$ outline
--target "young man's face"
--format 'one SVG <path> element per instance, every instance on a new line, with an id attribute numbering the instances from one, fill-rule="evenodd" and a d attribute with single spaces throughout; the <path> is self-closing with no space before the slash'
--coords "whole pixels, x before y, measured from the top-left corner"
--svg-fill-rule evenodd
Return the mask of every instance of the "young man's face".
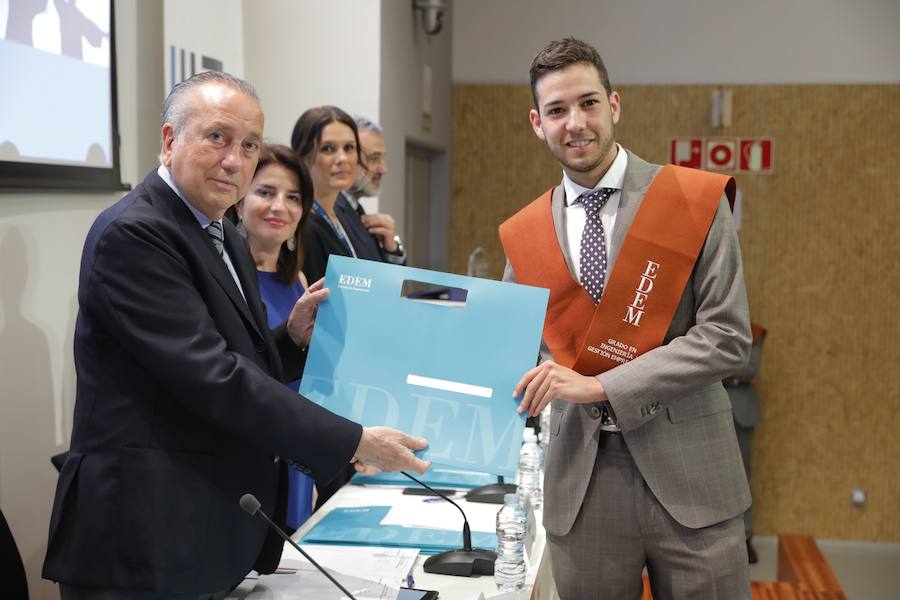
<path id="1" fill-rule="evenodd" d="M 619 122 L 620 98 L 616 91 L 607 96 L 599 73 L 593 65 L 586 63 L 576 63 L 558 71 L 548 73 L 539 79 L 535 87 L 538 109 L 530 111 L 530 120 L 535 134 L 546 142 L 551 152 L 574 182 L 589 188 L 594 187 L 613 161 L 617 150 L 614 138 L 614 126 Z"/>

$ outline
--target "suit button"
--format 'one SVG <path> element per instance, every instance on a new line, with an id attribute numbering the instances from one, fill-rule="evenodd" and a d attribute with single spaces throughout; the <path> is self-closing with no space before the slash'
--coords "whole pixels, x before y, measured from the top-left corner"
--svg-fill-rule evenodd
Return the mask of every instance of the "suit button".
<path id="1" fill-rule="evenodd" d="M 259 353 L 261 353 L 265 352 L 265 346 L 264 342 L 260 340 L 256 343 L 255 347 L 255 351 Z"/>
<path id="2" fill-rule="evenodd" d="M 591 406 L 589 410 L 589 412 L 592 418 L 599 418 L 601 414 L 601 411 L 599 407 L 595 406 Z"/>

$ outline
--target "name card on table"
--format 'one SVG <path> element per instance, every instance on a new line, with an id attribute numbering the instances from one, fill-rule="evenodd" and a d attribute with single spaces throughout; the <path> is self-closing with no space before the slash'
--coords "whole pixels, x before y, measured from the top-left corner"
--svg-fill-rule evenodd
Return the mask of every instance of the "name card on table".
<path id="1" fill-rule="evenodd" d="M 518 403 L 510 396 L 521 375 L 536 364 L 549 291 L 545 289 L 331 255 L 326 272 L 325 285 L 332 293 L 320 306 L 299 392 L 334 412 L 367 426 L 385 425 L 428 439 L 430 446 L 419 455 L 437 464 L 507 476 L 515 476 L 525 417 L 515 412 Z"/>

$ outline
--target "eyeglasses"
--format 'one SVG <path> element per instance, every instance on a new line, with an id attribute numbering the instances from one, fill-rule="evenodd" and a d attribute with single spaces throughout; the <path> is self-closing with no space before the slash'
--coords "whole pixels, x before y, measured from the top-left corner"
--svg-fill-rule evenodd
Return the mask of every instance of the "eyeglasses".
<path id="1" fill-rule="evenodd" d="M 383 166 L 385 162 L 385 155 L 382 153 L 377 153 L 367 154 L 363 153 L 364 159 L 365 157 L 365 162 L 368 167 L 372 167 Z"/>

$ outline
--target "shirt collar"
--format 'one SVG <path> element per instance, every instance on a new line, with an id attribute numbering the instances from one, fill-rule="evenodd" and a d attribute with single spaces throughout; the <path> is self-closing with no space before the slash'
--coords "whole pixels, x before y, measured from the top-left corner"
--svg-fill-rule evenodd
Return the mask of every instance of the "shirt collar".
<path id="1" fill-rule="evenodd" d="M 160 165 L 157 172 L 160 177 L 175 193 L 190 211 L 203 229 L 209 226 L 213 220 L 195 208 L 184 196 L 178 188 L 166 166 Z M 221 218 L 217 222 L 222 223 Z"/>
<path id="2" fill-rule="evenodd" d="M 357 211 L 359 207 L 359 199 L 362 195 L 361 193 L 358 195 L 355 194 L 356 190 L 352 189 L 341 193 L 346 198 L 348 202 L 355 211 Z"/>
<path id="3" fill-rule="evenodd" d="M 594 188 L 586 188 L 576 183 L 570 179 L 567 173 L 563 172 L 563 184 L 565 192 L 566 204 L 568 207 L 580 196 L 585 192 L 602 188 L 622 189 L 628 160 L 626 151 L 617 143 L 617 154 L 613 162 Z"/>

